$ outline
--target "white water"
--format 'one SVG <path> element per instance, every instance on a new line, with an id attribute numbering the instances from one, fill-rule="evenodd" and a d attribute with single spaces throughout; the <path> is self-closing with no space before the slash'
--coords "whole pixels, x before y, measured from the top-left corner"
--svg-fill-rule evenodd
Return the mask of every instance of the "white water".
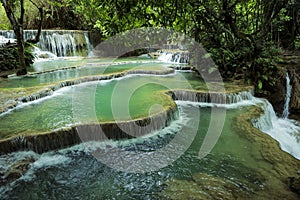
<path id="1" fill-rule="evenodd" d="M 17 41 L 15 39 L 7 38 L 1 35 L 0 36 L 0 47 L 1 47 L 7 44 L 8 43 L 14 43 Z"/>
<path id="2" fill-rule="evenodd" d="M 56 55 L 60 57 L 64 57 L 69 56 L 71 55 L 76 56 L 76 46 L 75 39 L 71 33 L 67 33 L 61 34 L 55 32 L 53 33 L 48 33 L 41 35 L 41 40 L 39 43 L 39 47 L 43 50 L 49 51 Z"/>
<path id="3" fill-rule="evenodd" d="M 54 54 L 48 51 L 43 51 L 39 48 L 38 47 L 34 47 L 34 51 L 33 52 L 36 58 L 35 61 L 43 61 L 45 59 L 54 59 L 58 57 Z"/>
<path id="4" fill-rule="evenodd" d="M 93 46 L 90 42 L 88 35 L 88 33 L 86 32 L 84 32 L 85 41 L 86 43 L 87 53 L 88 53 L 87 57 L 93 57 L 94 55 L 93 50 Z"/>
<path id="5" fill-rule="evenodd" d="M 264 111 L 264 114 L 260 118 L 252 120 L 253 126 L 259 129 L 263 132 L 269 135 L 274 139 L 279 142 L 281 149 L 287 152 L 296 158 L 300 160 L 300 125 L 297 121 L 286 118 L 281 118 L 277 117 L 275 112 L 272 106 L 268 101 L 264 99 L 254 98 L 254 100 L 257 104 L 261 104 Z"/>
<path id="6" fill-rule="evenodd" d="M 258 119 L 254 119 L 252 122 L 255 127 L 268 134 L 279 142 L 282 149 L 295 157 L 295 158 L 300 159 L 300 147 L 299 143 L 300 139 L 300 124 L 292 120 L 280 118 L 277 117 L 271 104 L 267 100 L 254 97 L 251 92 L 245 93 L 241 93 L 240 99 L 237 103 L 223 104 L 219 104 L 200 102 L 180 101 L 176 101 L 177 106 L 178 104 L 180 114 L 178 119 L 174 121 L 167 127 L 159 131 L 154 132 L 151 134 L 130 140 L 118 141 L 108 140 L 110 141 L 92 142 L 83 143 L 64 149 L 44 153 L 40 155 L 31 151 L 23 152 L 17 152 L 1 156 L 0 157 L 0 166 L 4 171 L 8 171 L 13 164 L 28 158 L 34 158 L 34 162 L 30 164 L 29 170 L 19 179 L 11 183 L 10 185 L 0 188 L 0 194 L 12 190 L 14 185 L 17 185 L 20 180 L 27 181 L 31 181 L 36 178 L 36 171 L 43 170 L 56 166 L 65 166 L 72 162 L 72 158 L 68 155 L 80 154 L 84 152 L 88 154 L 98 149 L 102 149 L 105 152 L 122 146 L 126 147 L 129 141 L 132 144 L 138 144 L 146 138 L 160 138 L 162 135 L 175 133 L 185 125 L 189 119 L 184 112 L 181 111 L 180 107 L 182 106 L 197 105 L 203 107 L 224 107 L 228 109 L 236 109 L 244 106 L 261 105 L 265 113 Z M 104 85 L 106 82 L 112 80 L 103 81 Z M 88 85 L 92 83 L 84 83 Z"/>
<path id="7" fill-rule="evenodd" d="M 281 149 L 287 152 L 295 157 L 295 158 L 300 159 L 300 123 L 294 120 L 288 119 L 289 111 L 289 107 L 292 89 L 292 87 L 290 84 L 290 79 L 288 73 L 286 75 L 286 95 L 283 113 L 281 118 L 277 117 L 275 112 L 271 104 L 266 100 L 255 98 L 258 103 L 261 102 L 263 106 L 264 114 L 258 119 L 254 119 L 252 122 L 255 127 L 266 133 L 279 142 Z"/>
<path id="8" fill-rule="evenodd" d="M 88 55 L 92 55 L 91 54 L 93 48 L 90 43 L 89 38 L 87 32 L 68 31 L 62 30 L 43 30 L 40 36 L 40 42 L 36 46 L 41 49 L 42 52 L 50 52 L 55 55 L 59 57 L 73 56 L 77 56 L 77 52 L 84 46 L 85 46 Z M 15 41 L 15 36 L 13 31 L 0 31 L 0 47 L 2 43 L 1 40 L 2 37 L 3 42 L 7 43 L 8 40 Z M 24 30 L 24 39 L 26 40 L 35 38 L 37 30 Z"/>
<path id="9" fill-rule="evenodd" d="M 286 75 L 286 97 L 284 107 L 282 118 L 287 119 L 289 114 L 289 107 L 291 95 L 292 89 L 292 85 L 290 84 L 290 80 L 288 72 Z"/>
<path id="10" fill-rule="evenodd" d="M 1 156 L 0 159 L 0 168 L 5 174 L 9 172 L 12 166 L 20 162 L 33 159 L 32 163 L 28 162 L 29 166 L 29 170 L 18 179 L 15 180 L 8 185 L 4 186 L 5 187 L 0 187 L 0 194 L 3 194 L 8 191 L 13 190 L 13 186 L 18 183 L 18 182 L 23 180 L 24 182 L 30 181 L 36 177 L 35 172 L 40 169 L 44 169 L 52 167 L 61 165 L 64 166 L 70 163 L 72 160 L 71 158 L 65 155 L 61 154 L 57 154 L 57 152 L 53 151 L 42 154 L 38 154 L 32 151 L 19 151 L 21 152 L 16 152 Z"/>
<path id="11" fill-rule="evenodd" d="M 279 142 L 281 149 L 287 152 L 296 158 L 300 160 L 300 123 L 294 120 L 288 119 L 287 117 L 283 118 L 277 117 L 273 107 L 270 102 L 264 99 L 257 98 L 253 96 L 252 92 L 242 92 L 238 94 L 227 94 L 227 96 L 233 98 L 229 98 L 229 101 L 224 101 L 227 103 L 209 103 L 205 102 L 205 98 L 197 99 L 195 94 L 188 93 L 184 94 L 183 101 L 178 101 L 185 103 L 187 99 L 191 105 L 197 105 L 201 107 L 223 107 L 227 109 L 236 109 L 240 107 L 256 105 L 262 107 L 264 114 L 260 116 L 260 118 L 252 120 L 253 126 L 257 128 L 263 132 L 269 135 L 274 139 Z M 287 100 L 288 102 L 290 97 L 288 97 Z M 201 102 L 197 102 L 198 99 Z M 219 102 L 218 100 L 213 102 Z"/>
<path id="12" fill-rule="evenodd" d="M 12 112 L 12 111 L 21 109 L 26 106 L 28 106 L 32 104 L 38 104 L 49 99 L 54 98 L 61 95 L 65 95 L 68 92 L 74 90 L 75 87 L 84 87 L 90 85 L 99 85 L 97 84 L 103 85 L 107 84 L 110 82 L 114 81 L 118 81 L 126 79 L 130 79 L 130 78 L 143 76 L 143 77 L 147 76 L 164 77 L 173 76 L 177 73 L 172 73 L 163 75 L 145 74 L 141 71 L 141 72 L 135 74 L 131 74 L 129 70 L 129 72 L 122 76 L 118 77 L 113 77 L 109 79 L 106 79 L 106 75 L 100 76 L 99 77 L 97 81 L 93 80 L 87 81 L 75 80 L 75 82 L 70 85 L 68 85 L 64 82 L 61 83 L 51 90 L 50 91 L 39 94 L 35 94 L 28 96 L 24 98 L 24 102 L 22 102 L 23 97 L 15 100 L 19 102 L 18 103 L 17 106 L 7 110 L 6 112 L 0 113 L 0 117 L 4 116 Z M 105 79 L 100 78 L 104 76 Z"/>
<path id="13" fill-rule="evenodd" d="M 183 64 L 187 64 L 189 60 L 189 56 L 187 52 L 174 52 L 176 53 L 170 52 L 163 52 L 157 59 L 164 62 L 171 63 Z"/>
<path id="14" fill-rule="evenodd" d="M 172 62 L 172 57 L 173 55 L 174 54 L 165 52 L 161 54 L 158 58 L 158 60 L 165 62 Z"/>

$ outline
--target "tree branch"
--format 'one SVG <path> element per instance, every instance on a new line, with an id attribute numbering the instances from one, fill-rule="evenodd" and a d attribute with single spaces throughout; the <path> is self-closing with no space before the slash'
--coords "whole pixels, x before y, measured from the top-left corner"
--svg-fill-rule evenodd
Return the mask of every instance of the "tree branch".
<path id="1" fill-rule="evenodd" d="M 38 31 L 34 39 L 30 39 L 26 41 L 34 44 L 38 43 L 40 41 L 40 37 L 42 29 L 43 17 L 43 5 L 40 5 L 40 6 L 33 1 L 32 0 L 28 0 L 39 10 L 40 18 L 39 24 Z"/>

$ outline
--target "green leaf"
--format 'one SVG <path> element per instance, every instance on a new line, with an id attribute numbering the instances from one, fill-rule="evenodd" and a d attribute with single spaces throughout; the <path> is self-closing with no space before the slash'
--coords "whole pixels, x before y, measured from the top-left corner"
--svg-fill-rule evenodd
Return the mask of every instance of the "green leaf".
<path id="1" fill-rule="evenodd" d="M 258 83 L 258 89 L 261 90 L 263 85 L 261 80 L 259 80 Z"/>
<path id="2" fill-rule="evenodd" d="M 263 75 L 263 79 L 267 81 L 268 81 L 268 76 L 267 75 Z"/>

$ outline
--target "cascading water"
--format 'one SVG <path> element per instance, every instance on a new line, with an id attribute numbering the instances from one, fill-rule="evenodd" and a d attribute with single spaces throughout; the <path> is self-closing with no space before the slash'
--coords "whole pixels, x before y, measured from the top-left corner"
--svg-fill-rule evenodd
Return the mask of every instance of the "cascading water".
<path id="1" fill-rule="evenodd" d="M 65 34 L 61 35 L 61 34 L 54 33 L 52 34 L 47 34 L 42 36 L 42 39 L 40 45 L 42 49 L 46 49 L 52 52 L 58 56 L 61 57 L 71 55 L 76 55 L 76 46 L 74 37 L 70 34 Z"/>
<path id="2" fill-rule="evenodd" d="M 263 109 L 264 113 L 260 118 L 252 120 L 253 126 L 257 128 L 266 133 L 272 137 L 280 143 L 281 149 L 289 153 L 300 160 L 300 147 L 299 143 L 300 139 L 300 124 L 294 120 L 288 119 L 289 111 L 289 105 L 291 96 L 292 88 L 290 84 L 290 79 L 288 73 L 286 75 L 286 95 L 283 113 L 281 118 L 276 116 L 276 114 L 271 104 L 267 100 L 256 98 L 254 98 L 256 102 L 262 104 Z"/>
<path id="3" fill-rule="evenodd" d="M 90 42 L 89 37 L 87 32 L 84 32 L 84 36 L 86 43 L 87 53 L 88 57 L 92 57 L 94 55 L 92 49 L 93 51 L 93 47 L 91 43 Z"/>
<path id="4" fill-rule="evenodd" d="M 252 122 L 253 126 L 257 128 L 263 132 L 269 135 L 279 142 L 282 149 L 287 152 L 294 156 L 295 158 L 300 159 L 300 124 L 293 120 L 288 119 L 288 109 L 289 101 L 291 93 L 291 89 L 290 80 L 287 74 L 287 94 L 285 111 L 287 114 L 281 118 L 277 117 L 273 107 L 269 101 L 265 99 L 257 98 L 253 96 L 253 91 L 246 92 L 242 92 L 235 94 L 204 93 L 199 93 L 192 91 L 176 90 L 171 92 L 176 96 L 176 100 L 196 102 L 200 102 L 200 106 L 206 106 L 210 107 L 213 106 L 217 106 L 229 108 L 236 108 L 240 106 L 258 105 L 262 106 L 264 113 L 257 119 L 253 119 Z"/>
<path id="5" fill-rule="evenodd" d="M 272 105 L 267 100 L 263 99 L 255 98 L 254 96 L 253 101 L 257 104 L 261 104 L 264 112 L 258 119 L 253 119 L 252 122 L 253 126 L 257 128 L 263 132 L 266 133 L 279 142 L 281 149 L 287 152 L 295 157 L 295 158 L 300 159 L 300 124 L 296 121 L 285 118 L 281 118 L 277 117 Z"/>
<path id="6" fill-rule="evenodd" d="M 189 53 L 187 52 L 163 52 L 158 58 L 158 60 L 165 62 L 168 62 L 182 64 L 180 63 L 184 64 L 187 64 L 189 61 Z"/>
<path id="7" fill-rule="evenodd" d="M 289 107 L 291 95 L 292 89 L 292 85 L 290 84 L 290 80 L 288 72 L 286 75 L 286 95 L 284 107 L 282 118 L 287 119 L 289 114 Z"/>
<path id="8" fill-rule="evenodd" d="M 157 119 L 158 123 L 148 131 L 160 130 L 150 135 L 128 141 L 89 142 L 65 149 L 39 154 L 27 151 L 14 153 L 0 157 L 0 168 L 5 177 L 16 174 L 14 170 L 19 166 L 30 168 L 14 180 L 0 188 L 0 195 L 8 199 L 29 198 L 46 198 L 52 195 L 57 199 L 64 199 L 70 197 L 84 198 L 91 194 L 90 198 L 100 197 L 104 199 L 109 198 L 123 199 L 138 198 L 148 199 L 157 198 L 157 192 L 162 190 L 164 183 L 170 179 L 182 178 L 184 180 L 197 180 L 192 174 L 200 172 L 219 176 L 224 179 L 222 185 L 226 179 L 238 186 L 237 191 L 241 190 L 241 186 L 254 194 L 252 185 L 253 179 L 248 177 L 259 177 L 255 183 L 259 188 L 259 192 L 264 191 L 264 183 L 259 180 L 262 167 L 270 167 L 268 171 L 272 170 L 271 164 L 265 165 L 260 164 L 264 158 L 251 156 L 261 156 L 253 146 L 254 145 L 244 141 L 243 137 L 234 134 L 234 126 L 227 124 L 220 139 L 213 152 L 204 159 L 200 160 L 193 154 L 199 150 L 202 138 L 210 121 L 210 109 L 205 108 L 211 106 L 220 106 L 228 108 L 236 108 L 240 106 L 261 105 L 265 113 L 258 119 L 253 121 L 254 126 L 269 134 L 276 134 L 274 138 L 279 141 L 282 149 L 299 158 L 299 145 L 296 134 L 300 127 L 288 119 L 277 118 L 272 106 L 268 101 L 254 97 L 251 91 L 234 94 L 204 93 L 174 89 L 170 92 L 174 94 L 177 100 L 195 102 L 176 102 L 179 108 L 179 117 L 168 120 L 161 125 L 162 119 Z M 184 144 L 194 130 L 196 122 L 194 121 L 200 114 L 195 112 L 200 106 L 202 110 L 200 123 L 197 135 L 190 149 L 173 164 L 154 173 L 140 174 L 122 173 L 112 170 L 98 162 L 89 153 L 95 151 L 106 153 L 117 148 L 128 150 L 125 158 L 130 157 L 131 153 L 141 151 L 140 159 L 129 160 L 136 168 L 140 167 L 138 161 L 169 143 L 180 130 L 184 130 L 179 142 Z M 38 117 L 34 110 L 43 111 L 42 114 L 50 119 L 57 118 L 59 112 L 64 111 L 66 118 L 57 119 L 57 127 L 65 119 L 63 126 L 68 126 L 69 116 L 72 116 L 72 112 L 66 112 L 65 107 L 62 103 L 71 102 L 72 96 L 71 87 L 56 92 L 48 91 L 53 96 L 62 97 L 61 101 L 54 98 L 52 102 L 48 101 L 41 104 L 37 102 L 28 107 L 34 114 L 30 115 L 25 110 L 26 118 L 33 118 L 27 116 L 34 116 L 33 122 L 37 122 L 40 127 L 42 117 Z M 60 148 L 67 145 L 62 141 L 69 141 L 73 139 L 75 144 L 79 143 L 75 134 L 60 138 L 62 134 L 58 134 L 40 143 L 40 147 L 46 146 L 48 150 L 52 148 L 49 141 L 54 141 L 61 144 Z M 76 80 L 61 82 L 58 88 L 79 84 Z M 19 137 L 13 142 L 18 143 L 34 144 L 24 137 Z M 237 112 L 232 110 L 227 113 L 228 122 L 232 121 L 238 115 L 229 112 Z M 110 87 L 103 75 L 104 87 L 98 90 L 101 92 Z M 37 95 L 33 95 L 23 102 L 30 101 L 44 97 Z M 173 145 L 170 149 L 172 154 L 178 153 L 178 146 Z M 89 82 L 103 79 L 94 76 L 85 81 Z M 82 96 L 87 91 L 87 85 L 79 85 L 82 89 Z M 214 194 L 219 192 L 220 188 L 214 186 L 218 183 L 213 183 Z M 82 190 L 78 191 L 79 183 L 87 187 Z M 134 130 L 132 126 L 125 124 L 125 129 Z M 134 74 L 143 71 L 135 70 L 130 73 Z M 60 193 L 52 188 L 62 188 Z M 147 165 L 153 165 L 153 159 L 151 159 Z M 98 97 L 103 97 L 105 93 L 99 93 Z M 51 113 L 55 115 L 47 115 L 47 109 Z M 206 177 L 208 185 L 212 181 Z M 15 114 L 20 116 L 21 109 Z M 106 159 L 117 160 L 110 156 Z M 160 129 L 168 124 L 169 126 L 162 130 Z M 149 94 L 148 90 L 142 94 Z M 57 105 L 63 106 L 61 110 Z M 265 180 L 266 175 L 260 179 Z M 110 79 L 116 78 L 110 75 Z M 128 77 L 122 80 L 128 81 Z M 46 106 L 38 108 L 34 106 Z M 257 165 L 255 169 L 252 165 Z M 70 111 L 72 107 L 70 103 Z"/>
<path id="9" fill-rule="evenodd" d="M 205 92 L 203 93 L 195 91 L 183 90 L 174 90 L 172 92 L 175 98 L 175 100 L 183 101 L 202 102 L 200 103 L 212 104 L 216 105 L 217 104 L 233 104 L 244 103 L 250 101 L 254 98 L 253 95 L 253 91 L 245 91 L 237 93 L 228 93 L 230 94 L 211 92 Z"/>
<path id="10" fill-rule="evenodd" d="M 171 62 L 173 54 L 171 53 L 170 53 L 165 52 L 161 54 L 158 58 L 158 60 L 164 61 L 167 62 Z"/>
<path id="11" fill-rule="evenodd" d="M 82 50 L 86 48 L 86 53 L 82 53 L 88 55 L 92 50 L 92 46 L 89 40 L 88 33 L 83 31 L 76 31 L 56 30 L 42 30 L 40 38 L 40 42 L 36 46 L 42 50 L 40 51 L 48 51 L 55 55 L 59 57 L 74 56 L 79 55 Z M 37 33 L 37 30 L 24 30 L 24 39 L 26 40 L 34 38 Z M 14 35 L 13 31 L 0 31 L 0 36 L 10 39 L 15 39 L 15 35 Z"/>
<path id="12" fill-rule="evenodd" d="M 229 109 L 234 108 L 234 109 L 243 106 L 257 105 L 261 106 L 264 112 L 258 119 L 253 119 L 252 123 L 254 127 L 271 136 L 280 143 L 281 149 L 289 153 L 295 157 L 295 158 L 300 159 L 300 124 L 293 120 L 288 119 L 287 117 L 283 118 L 277 117 L 273 107 L 269 101 L 265 99 L 257 98 L 253 96 L 253 91 L 246 92 L 242 92 L 235 94 L 206 93 L 199 93 L 192 91 L 176 90 L 171 92 L 176 96 L 176 100 L 194 102 L 191 104 L 198 104 L 202 107 L 224 107 Z M 291 90 L 289 89 L 287 93 L 290 95 Z M 289 78 L 286 82 L 289 83 Z M 290 96 L 286 99 L 288 100 Z"/>
<path id="13" fill-rule="evenodd" d="M 7 38 L 4 36 L 0 35 L 0 47 L 1 47 L 7 44 L 8 43 L 12 43 L 16 42 L 15 39 L 11 39 Z"/>

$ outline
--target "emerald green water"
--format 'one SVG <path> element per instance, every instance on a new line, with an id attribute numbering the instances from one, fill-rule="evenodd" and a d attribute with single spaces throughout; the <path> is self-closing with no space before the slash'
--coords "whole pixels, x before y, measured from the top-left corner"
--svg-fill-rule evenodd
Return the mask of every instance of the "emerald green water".
<path id="1" fill-rule="evenodd" d="M 180 105 L 182 115 L 185 115 L 186 122 L 175 122 L 169 127 L 149 137 L 117 142 L 111 141 L 88 145 L 91 146 L 98 145 L 98 152 L 105 154 L 117 148 L 127 151 L 127 156 L 123 159 L 129 159 L 134 166 L 135 161 L 130 158 L 131 152 L 140 152 L 140 159 L 147 156 L 171 143 L 178 131 L 175 127 L 178 126 L 185 131 L 180 140 L 188 140 L 192 139 L 192 144 L 182 156 L 170 165 L 153 172 L 149 172 L 142 174 L 121 172 L 107 166 L 103 163 L 96 160 L 91 153 L 94 152 L 83 145 L 79 145 L 63 150 L 43 154 L 32 166 L 26 178 L 20 181 L 11 188 L 13 189 L 2 193 L 3 197 L 15 199 L 21 198 L 30 199 L 50 198 L 55 199 L 157 199 L 173 198 L 184 193 L 189 194 L 190 190 L 184 190 L 180 187 L 170 194 L 166 192 L 170 189 L 163 184 L 167 181 L 178 180 L 188 181 L 185 188 L 192 187 L 196 174 L 206 174 L 227 180 L 235 184 L 238 188 L 231 188 L 232 192 L 236 193 L 248 198 L 255 198 L 256 192 L 263 190 L 267 176 L 261 173 L 264 168 L 270 170 L 271 164 L 264 162 L 259 153 L 254 146 L 238 134 L 233 125 L 236 116 L 244 111 L 243 109 L 239 110 L 227 110 L 225 125 L 221 135 L 212 151 L 205 157 L 201 159 L 197 156 L 200 148 L 207 133 L 207 128 L 210 122 L 211 114 L 211 108 L 201 108 L 199 127 L 196 129 L 194 119 L 197 118 L 195 110 L 199 110 L 198 106 L 185 104 L 187 105 Z M 172 144 L 174 147 L 169 149 L 168 154 L 176 153 L 179 150 L 177 144 Z M 215 193 L 220 192 L 218 187 L 210 187 L 211 191 Z M 194 138 L 187 138 L 195 129 L 197 134 Z M 117 159 L 118 155 L 110 154 L 110 159 Z M 148 160 L 148 165 L 154 164 L 153 160 Z M 209 187 L 209 179 L 207 183 Z"/>
<path id="2" fill-rule="evenodd" d="M 172 122 L 168 127 L 144 137 L 139 137 L 131 140 L 98 142 L 82 144 L 65 149 L 39 154 L 32 152 L 21 152 L 0 156 L 0 169 L 10 168 L 9 162 L 34 157 L 35 161 L 29 166 L 29 170 L 17 181 L 0 188 L 0 196 L 4 199 L 166 199 L 187 196 L 193 192 L 199 192 L 199 188 L 193 188 L 198 178 L 207 175 L 230 182 L 234 186 L 228 187 L 228 191 L 243 197 L 242 199 L 254 199 L 259 192 L 269 193 L 268 182 L 274 170 L 272 164 L 265 161 L 261 154 L 260 144 L 248 141 L 236 128 L 235 119 L 242 113 L 246 112 L 246 108 L 230 109 L 226 110 L 225 123 L 221 134 L 212 150 L 204 158 L 200 158 L 198 154 L 207 135 L 208 127 L 212 125 L 212 108 L 204 107 L 198 103 L 177 102 L 179 110 L 179 119 Z M 86 83 L 56 90 L 53 95 L 34 102 L 24 104 L 11 111 L 0 116 L 0 139 L 12 136 L 44 132 L 71 126 L 81 120 L 103 122 L 116 120 L 129 120 L 160 112 L 175 102 L 162 92 L 171 89 L 206 89 L 205 85 L 194 73 L 178 73 L 165 76 L 141 75 L 132 75 L 112 80 Z M 165 68 L 166 64 L 152 63 L 144 64 L 134 63 L 109 66 L 105 72 L 100 65 L 88 65 L 79 69 L 72 69 L 61 72 L 71 74 L 61 75 L 56 71 L 52 73 L 45 73 L 45 82 L 41 82 L 43 73 L 34 78 L 13 78 L 0 82 L 0 87 L 27 87 L 53 83 L 58 81 L 100 73 L 110 73 L 130 69 L 160 69 Z M 168 151 L 164 153 L 165 159 L 171 159 L 171 155 L 175 155 L 186 145 L 186 150 L 173 162 L 166 166 L 151 172 L 142 173 L 122 172 L 100 160 L 94 158 L 94 152 L 100 153 L 105 159 L 113 161 L 119 164 L 125 161 L 132 164 L 131 168 L 135 169 L 137 161 L 145 159 L 145 166 L 157 165 L 161 160 L 151 159 L 154 153 L 169 145 Z M 207 187 L 214 194 L 220 193 L 220 186 L 216 187 L 207 178 Z M 222 117 L 222 107 L 215 110 L 214 118 Z M 124 156 L 120 159 L 119 154 L 114 153 L 117 148 L 125 152 Z M 132 153 L 137 153 L 139 157 L 132 157 Z M 172 141 L 179 136 L 177 143 Z M 99 61 L 93 60 L 94 64 Z"/>
<path id="3" fill-rule="evenodd" d="M 89 76 L 91 76 L 121 72 L 133 69 L 154 70 L 164 69 L 168 66 L 164 64 L 146 63 L 145 64 L 137 63 L 120 64 L 116 65 L 114 64 L 108 65 L 109 64 L 104 65 L 100 65 L 93 63 L 95 64 L 87 64 L 83 65 L 78 68 L 73 68 L 58 70 L 51 72 L 39 74 L 34 74 L 33 76 L 19 77 L 15 76 L 8 79 L 0 79 L 0 88 L 8 88 L 29 87 L 40 86 L 52 84 L 61 81 Z"/>
<path id="4" fill-rule="evenodd" d="M 30 133 L 43 132 L 70 126 L 74 124 L 73 111 L 80 112 L 82 119 L 86 113 L 85 120 L 92 121 L 95 119 L 89 118 L 90 113 L 95 112 L 98 121 L 102 122 L 118 120 L 129 120 L 147 116 L 152 113 L 154 114 L 162 111 L 164 108 L 174 104 L 170 97 L 159 92 L 177 88 L 191 89 L 193 84 L 203 85 L 197 78 L 185 73 L 176 75 L 166 76 L 142 76 L 138 75 L 109 81 L 104 81 L 88 83 L 60 89 L 51 96 L 31 103 L 26 103 L 22 106 L 14 110 L 7 114 L 0 116 L 0 138 L 5 138 L 17 134 L 25 134 Z M 154 105 L 160 105 L 157 107 L 151 107 Z M 128 108 L 130 112 L 125 112 Z M 190 82 L 186 81 L 189 77 Z"/>
<path id="5" fill-rule="evenodd" d="M 32 72 L 40 72 L 52 70 L 56 70 L 69 67 L 75 67 L 82 66 L 86 64 L 109 64 L 119 62 L 125 62 L 148 61 L 152 61 L 152 59 L 151 58 L 143 57 L 139 57 L 119 58 L 116 59 L 112 58 L 97 58 L 93 59 L 94 58 L 77 57 L 65 58 L 67 57 L 63 58 L 60 58 L 52 60 L 41 60 L 37 62 L 34 63 L 30 70 Z"/>

